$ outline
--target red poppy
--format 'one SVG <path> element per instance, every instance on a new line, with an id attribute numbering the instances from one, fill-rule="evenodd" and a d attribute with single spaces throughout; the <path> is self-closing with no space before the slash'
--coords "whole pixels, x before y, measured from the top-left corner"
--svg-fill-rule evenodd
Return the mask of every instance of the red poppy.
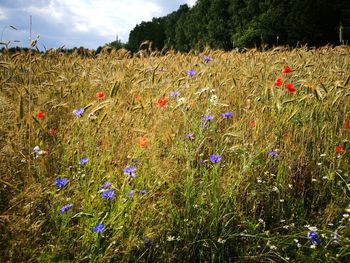
<path id="1" fill-rule="evenodd" d="M 285 67 L 282 71 L 283 74 L 286 74 L 292 72 L 291 68 L 287 67 Z"/>
<path id="2" fill-rule="evenodd" d="M 104 99 L 105 97 L 105 93 L 102 91 L 96 93 L 96 97 L 99 99 Z"/>
<path id="3" fill-rule="evenodd" d="M 335 150 L 337 154 L 338 153 L 342 153 L 343 151 L 343 147 L 341 146 L 336 146 Z"/>
<path id="4" fill-rule="evenodd" d="M 253 119 L 251 122 L 250 120 L 250 125 L 251 127 L 255 127 L 256 125 L 256 123 Z"/>
<path id="5" fill-rule="evenodd" d="M 145 137 L 141 137 L 137 139 L 137 144 L 138 144 L 142 147 L 143 147 L 147 146 L 148 142 L 148 139 Z"/>
<path id="6" fill-rule="evenodd" d="M 346 120 L 344 124 L 344 125 L 346 129 L 350 129 L 350 124 L 348 120 Z"/>
<path id="7" fill-rule="evenodd" d="M 164 98 L 160 98 L 157 103 L 158 106 L 161 107 L 165 106 L 168 102 L 168 99 Z"/>
<path id="8" fill-rule="evenodd" d="M 36 113 L 36 116 L 39 118 L 44 118 L 45 114 L 44 112 L 40 111 Z"/>
<path id="9" fill-rule="evenodd" d="M 138 95 L 137 94 L 134 98 L 135 102 L 138 102 L 142 100 L 142 97 Z"/>
<path id="10" fill-rule="evenodd" d="M 283 79 L 281 78 L 277 78 L 274 83 L 275 88 L 277 86 L 281 86 L 283 82 Z"/>
<path id="11" fill-rule="evenodd" d="M 284 86 L 291 92 L 292 92 L 292 93 L 296 91 L 293 84 L 292 83 L 288 83 Z"/>
<path id="12" fill-rule="evenodd" d="M 54 128 L 50 128 L 49 133 L 50 136 L 54 137 L 56 134 L 56 132 Z"/>

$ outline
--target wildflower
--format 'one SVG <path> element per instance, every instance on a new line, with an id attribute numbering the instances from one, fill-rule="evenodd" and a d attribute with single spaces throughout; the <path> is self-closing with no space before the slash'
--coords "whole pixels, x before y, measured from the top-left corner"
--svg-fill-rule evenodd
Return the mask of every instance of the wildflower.
<path id="1" fill-rule="evenodd" d="M 186 133 L 185 137 L 192 140 L 194 139 L 194 135 L 191 133 L 187 134 Z"/>
<path id="2" fill-rule="evenodd" d="M 105 229 L 105 225 L 100 223 L 98 223 L 92 228 L 92 232 L 95 232 L 99 234 L 103 232 Z"/>
<path id="3" fill-rule="evenodd" d="M 214 115 L 210 114 L 208 115 L 203 116 L 202 120 L 205 121 L 209 121 L 214 119 Z"/>
<path id="4" fill-rule="evenodd" d="M 251 123 L 249 123 L 251 127 L 255 127 L 256 126 L 256 122 L 253 120 L 251 121 L 249 122 Z"/>
<path id="5" fill-rule="evenodd" d="M 292 93 L 296 91 L 293 84 L 292 83 L 288 83 L 284 86 L 291 92 L 292 92 Z"/>
<path id="6" fill-rule="evenodd" d="M 196 71 L 192 69 L 191 70 L 187 70 L 186 72 L 188 76 L 193 77 L 195 74 L 196 76 Z"/>
<path id="7" fill-rule="evenodd" d="M 143 98 L 139 95 L 136 95 L 134 98 L 135 103 L 136 102 L 140 102 L 142 99 Z"/>
<path id="8" fill-rule="evenodd" d="M 101 194 L 102 198 L 106 200 L 110 200 L 114 197 L 115 193 L 116 192 L 112 189 L 107 189 L 109 190 L 104 190 Z"/>
<path id="9" fill-rule="evenodd" d="M 346 129 L 350 129 L 350 124 L 349 120 L 346 120 L 344 124 L 344 125 Z"/>
<path id="10" fill-rule="evenodd" d="M 288 67 L 285 67 L 282 71 L 283 74 L 287 74 L 292 72 L 291 68 L 287 66 Z"/>
<path id="11" fill-rule="evenodd" d="M 129 175 L 131 178 L 135 178 L 136 167 L 134 166 L 129 166 L 125 168 L 124 169 L 124 173 Z"/>
<path id="12" fill-rule="evenodd" d="M 131 196 L 132 198 L 135 192 L 134 190 L 130 190 L 126 195 L 126 196 L 131 198 Z"/>
<path id="13" fill-rule="evenodd" d="M 207 63 L 214 60 L 213 59 L 213 58 L 205 55 L 203 58 L 204 62 Z"/>
<path id="14" fill-rule="evenodd" d="M 75 116 L 80 117 L 82 116 L 84 112 L 84 108 L 79 108 L 75 110 L 74 109 L 73 113 Z"/>
<path id="15" fill-rule="evenodd" d="M 68 184 L 69 180 L 66 178 L 59 178 L 55 180 L 55 185 L 61 188 L 62 187 L 63 187 Z"/>
<path id="16" fill-rule="evenodd" d="M 337 154 L 338 153 L 342 153 L 344 150 L 342 146 L 336 146 L 335 150 Z"/>
<path id="17" fill-rule="evenodd" d="M 279 78 L 276 79 L 274 83 L 274 85 L 275 87 L 280 86 L 282 85 L 283 81 L 283 79 L 279 77 Z"/>
<path id="18" fill-rule="evenodd" d="M 338 240 L 339 236 L 337 231 L 336 229 L 333 233 L 333 241 L 334 243 L 338 243 Z"/>
<path id="19" fill-rule="evenodd" d="M 211 156 L 210 154 L 210 161 L 213 163 L 217 163 L 221 161 L 222 160 L 222 156 L 216 154 L 212 154 Z"/>
<path id="20" fill-rule="evenodd" d="M 136 159 L 132 159 L 132 163 L 136 164 L 137 162 L 138 164 L 138 160 Z"/>
<path id="21" fill-rule="evenodd" d="M 145 237 L 144 240 L 144 244 L 146 248 L 150 248 L 151 247 L 153 242 L 152 241 L 152 240 L 147 237 Z"/>
<path id="22" fill-rule="evenodd" d="M 270 151 L 269 153 L 268 151 L 268 156 L 275 158 L 278 158 L 279 155 L 278 154 L 276 151 Z"/>
<path id="23" fill-rule="evenodd" d="M 104 99 L 105 97 L 105 93 L 102 91 L 100 91 L 96 93 L 96 97 L 99 99 Z"/>
<path id="24" fill-rule="evenodd" d="M 142 147 L 148 146 L 147 145 L 148 143 L 148 139 L 144 137 L 139 138 L 137 140 L 137 144 L 138 144 Z"/>
<path id="25" fill-rule="evenodd" d="M 234 116 L 233 115 L 233 113 L 231 112 L 226 112 L 221 114 L 223 118 L 226 118 Z"/>
<path id="26" fill-rule="evenodd" d="M 46 152 L 40 149 L 39 146 L 35 146 L 33 149 L 34 158 L 36 159 L 37 158 L 41 155 L 42 155 L 48 152 Z"/>
<path id="27" fill-rule="evenodd" d="M 49 132 L 48 132 L 51 137 L 52 135 L 52 137 L 56 136 L 56 132 L 54 128 L 50 128 Z"/>
<path id="28" fill-rule="evenodd" d="M 178 91 L 172 91 L 172 93 L 171 91 L 169 95 L 172 97 L 179 97 L 180 96 L 180 92 Z"/>
<path id="29" fill-rule="evenodd" d="M 45 117 L 45 113 L 41 111 L 40 111 L 36 113 L 36 116 L 39 118 L 44 118 Z"/>
<path id="30" fill-rule="evenodd" d="M 318 234 L 316 232 L 312 231 L 309 231 L 307 237 L 311 240 L 309 241 L 313 244 L 311 245 L 318 245 L 322 242 L 319 240 L 318 239 Z"/>
<path id="31" fill-rule="evenodd" d="M 104 188 L 108 188 L 112 185 L 111 182 L 105 181 L 107 182 L 105 182 L 99 187 Z"/>
<path id="32" fill-rule="evenodd" d="M 162 107 L 166 105 L 168 103 L 168 99 L 164 98 L 160 98 L 157 103 L 158 107 Z"/>
<path id="33" fill-rule="evenodd" d="M 146 194 L 146 190 L 144 189 L 143 188 L 140 192 L 141 195 L 145 195 Z"/>
<path id="34" fill-rule="evenodd" d="M 223 244 L 227 241 L 223 239 L 224 238 L 219 237 L 217 241 L 219 243 Z"/>
<path id="35" fill-rule="evenodd" d="M 89 160 L 89 158 L 88 157 L 84 157 L 80 159 L 79 164 L 82 165 L 86 164 Z"/>
<path id="36" fill-rule="evenodd" d="M 73 207 L 73 203 L 68 203 L 70 204 L 64 205 L 64 206 L 60 208 L 60 213 L 62 214 L 69 210 Z"/>
<path id="37" fill-rule="evenodd" d="M 167 239 L 167 241 L 175 241 L 176 240 L 175 236 L 168 236 Z"/>

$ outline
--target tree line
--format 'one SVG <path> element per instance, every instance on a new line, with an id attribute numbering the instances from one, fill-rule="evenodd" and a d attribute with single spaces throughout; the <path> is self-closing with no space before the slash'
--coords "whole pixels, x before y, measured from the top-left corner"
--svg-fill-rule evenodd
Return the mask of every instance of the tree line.
<path id="1" fill-rule="evenodd" d="M 134 52 L 138 51 L 141 44 L 145 41 L 150 41 L 155 49 L 161 50 L 165 48 L 186 52 L 192 49 L 200 50 L 206 47 L 227 50 L 235 48 L 266 47 L 277 45 L 287 45 L 294 46 L 307 44 L 311 46 L 320 46 L 328 44 L 343 44 L 349 39 L 350 31 L 350 1 L 346 0 L 225 0 L 197 0 L 196 4 L 191 8 L 187 5 L 181 5 L 178 10 L 159 18 L 154 18 L 150 21 L 140 23 L 130 32 L 128 43 L 118 45 Z"/>

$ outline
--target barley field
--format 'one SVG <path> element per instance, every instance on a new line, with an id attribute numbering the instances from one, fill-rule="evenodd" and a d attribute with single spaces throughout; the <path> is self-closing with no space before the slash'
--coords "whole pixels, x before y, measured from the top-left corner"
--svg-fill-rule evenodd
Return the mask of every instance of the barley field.
<path id="1" fill-rule="evenodd" d="M 224 52 L 215 50 L 186 54 L 171 52 L 161 55 L 155 53 L 133 56 L 122 50 L 83 56 L 76 54 L 67 55 L 53 50 L 44 54 L 22 53 L 10 54 L 4 51 L 0 54 L 0 175 L 0 262 L 345 262 L 350 260 L 350 46 L 326 47 L 317 49 L 303 48 L 290 50 L 279 48 L 263 52 L 255 50 Z"/>

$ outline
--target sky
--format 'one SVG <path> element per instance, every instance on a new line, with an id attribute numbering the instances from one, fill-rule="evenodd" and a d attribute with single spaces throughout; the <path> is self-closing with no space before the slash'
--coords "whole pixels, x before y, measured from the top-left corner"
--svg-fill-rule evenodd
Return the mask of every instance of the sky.
<path id="1" fill-rule="evenodd" d="M 195 0 L 0 0 L 0 29 L 1 37 L 0 42 L 8 43 L 10 41 L 9 47 L 20 46 L 25 47 L 29 47 L 30 31 L 30 15 L 32 18 L 32 39 L 38 38 L 37 46 L 40 50 L 44 49 L 64 47 L 69 48 L 82 46 L 93 49 L 116 40 L 116 37 L 124 43 L 128 41 L 128 37 L 130 32 L 135 26 L 143 21 L 149 21 L 154 17 L 159 17 L 164 16 L 178 9 L 181 4 L 188 4 L 190 7 L 194 5 Z"/>

